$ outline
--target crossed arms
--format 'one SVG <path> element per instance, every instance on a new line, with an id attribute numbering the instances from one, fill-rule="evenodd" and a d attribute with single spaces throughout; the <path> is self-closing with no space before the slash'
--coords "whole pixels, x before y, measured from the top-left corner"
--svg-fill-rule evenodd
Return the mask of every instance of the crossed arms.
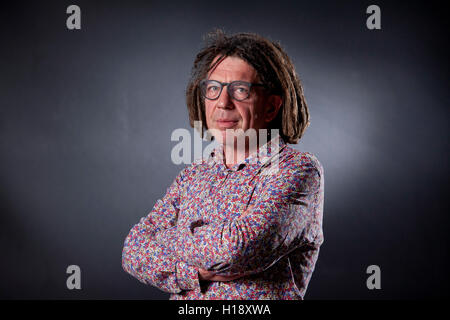
<path id="1" fill-rule="evenodd" d="M 280 169 L 278 173 L 267 178 L 258 197 L 251 201 L 251 206 L 242 214 L 236 218 L 197 226 L 191 223 L 187 225 L 177 224 L 184 183 L 189 175 L 190 167 L 185 168 L 174 181 L 163 198 L 157 201 L 152 211 L 132 228 L 125 241 L 122 256 L 123 269 L 142 282 L 157 287 L 166 292 L 179 293 L 184 290 L 194 290 L 199 288 L 199 280 L 224 281 L 231 280 L 264 271 L 286 255 L 306 242 L 315 242 L 321 226 L 316 212 L 320 206 L 322 188 L 321 183 L 322 170 L 319 163 L 307 157 L 298 158 L 289 160 L 295 165 L 286 170 Z"/>

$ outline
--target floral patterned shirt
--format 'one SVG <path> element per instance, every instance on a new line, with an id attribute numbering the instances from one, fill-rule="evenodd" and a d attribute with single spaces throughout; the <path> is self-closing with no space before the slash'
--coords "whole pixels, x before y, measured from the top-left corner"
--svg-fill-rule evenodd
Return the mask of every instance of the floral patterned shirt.
<path id="1" fill-rule="evenodd" d="M 170 299 L 303 299 L 315 265 L 323 239 L 322 223 L 324 186 L 323 167 L 315 156 L 307 152 L 297 151 L 278 138 L 266 144 L 249 157 L 229 168 L 224 165 L 222 145 L 215 148 L 208 159 L 196 161 L 181 171 L 163 198 L 157 201 L 152 211 L 132 228 L 125 241 L 122 256 L 122 265 L 125 270 L 140 281 L 172 294 Z M 198 268 L 215 271 L 220 275 L 244 274 L 244 276 L 229 282 L 199 281 Z"/>

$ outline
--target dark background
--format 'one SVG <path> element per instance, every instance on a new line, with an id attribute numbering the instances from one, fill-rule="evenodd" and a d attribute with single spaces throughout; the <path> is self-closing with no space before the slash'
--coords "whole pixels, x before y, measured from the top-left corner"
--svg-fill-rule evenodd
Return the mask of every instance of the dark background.
<path id="1" fill-rule="evenodd" d="M 121 269 L 121 253 L 123 242 L 130 228 L 149 212 L 182 168 L 170 162 L 170 152 L 175 143 L 170 140 L 172 130 L 189 127 L 184 92 L 195 55 L 202 46 L 202 36 L 215 27 L 221 27 L 230 32 L 250 31 L 280 41 L 294 62 L 303 83 L 311 114 L 311 125 L 296 149 L 314 153 L 325 168 L 324 243 L 305 299 L 394 299 L 447 297 L 449 284 L 449 238 L 447 234 L 449 218 L 449 100 L 447 12 L 440 2 L 382 1 L 160 1 L 20 1 L 2 5 L 0 12 L 0 246 L 0 299 L 117 299 L 167 299 L 168 295 L 137 281 Z M 80 265 L 82 290 L 67 290 L 66 285 L 66 267 L 71 264 Z M 66 9 L 72 3 L 81 7 L 81 30 L 66 29 Z M 381 7 L 381 30 L 368 31 L 366 9 L 372 3 Z M 381 267 L 381 290 L 368 290 L 366 269 L 371 263 Z"/>

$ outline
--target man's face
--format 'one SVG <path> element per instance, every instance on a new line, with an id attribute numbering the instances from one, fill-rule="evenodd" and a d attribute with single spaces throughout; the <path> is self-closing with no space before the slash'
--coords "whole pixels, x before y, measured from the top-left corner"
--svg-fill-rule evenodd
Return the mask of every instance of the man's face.
<path id="1" fill-rule="evenodd" d="M 241 129 L 245 132 L 249 129 L 253 129 L 258 130 L 263 128 L 267 128 L 271 120 L 276 116 L 279 106 L 274 111 L 274 105 L 279 100 L 274 101 L 273 96 L 269 96 L 263 92 L 263 87 L 252 87 L 248 98 L 242 101 L 238 101 L 231 98 L 228 93 L 227 88 L 224 86 L 222 91 L 217 100 L 212 100 L 204 99 L 205 103 L 206 120 L 208 129 L 214 129 L 218 130 L 214 135 L 219 142 L 225 143 L 225 130 Z M 208 80 L 216 80 L 220 82 L 244 81 L 252 83 L 260 83 L 260 80 L 255 69 L 245 61 L 237 57 L 226 57 L 208 76 Z M 227 139 L 226 143 L 232 142 Z"/>

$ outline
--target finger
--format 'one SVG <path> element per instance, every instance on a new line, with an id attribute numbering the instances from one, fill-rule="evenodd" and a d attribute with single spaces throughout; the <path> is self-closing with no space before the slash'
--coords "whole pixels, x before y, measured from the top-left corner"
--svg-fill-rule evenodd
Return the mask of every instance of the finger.
<path id="1" fill-rule="evenodd" d="M 254 206 L 255 205 L 251 205 L 247 207 L 243 214 L 245 215 L 246 214 L 250 212 Z"/>
<path id="2" fill-rule="evenodd" d="M 209 280 L 214 281 L 219 281 L 223 282 L 227 281 L 231 281 L 239 278 L 243 276 L 241 275 L 236 275 L 224 276 L 216 275 Z"/>

